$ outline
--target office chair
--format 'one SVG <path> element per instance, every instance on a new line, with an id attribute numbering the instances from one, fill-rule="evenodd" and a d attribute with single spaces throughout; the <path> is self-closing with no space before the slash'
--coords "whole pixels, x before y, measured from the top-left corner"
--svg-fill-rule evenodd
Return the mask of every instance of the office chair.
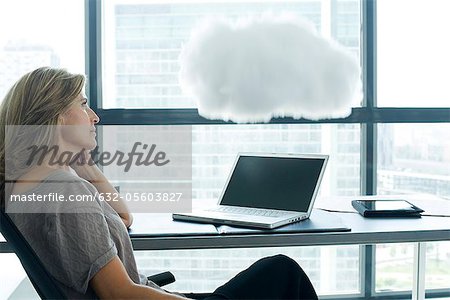
<path id="1" fill-rule="evenodd" d="M 36 254 L 9 217 L 1 208 L 0 210 L 0 231 L 10 246 L 11 246 L 18 257 L 30 280 L 38 294 L 43 299 L 65 299 L 67 298 L 56 283 L 54 278 L 49 274 Z M 170 272 L 165 272 L 150 276 L 147 278 L 160 286 L 166 285 L 175 281 L 174 275 Z"/>

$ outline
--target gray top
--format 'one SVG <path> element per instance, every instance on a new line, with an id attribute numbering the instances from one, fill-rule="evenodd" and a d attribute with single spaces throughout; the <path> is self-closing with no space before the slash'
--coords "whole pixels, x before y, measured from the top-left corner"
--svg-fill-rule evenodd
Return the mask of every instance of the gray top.
<path id="1" fill-rule="evenodd" d="M 50 210 L 45 202 L 31 204 L 34 208 L 32 213 L 18 213 L 29 202 L 8 203 L 7 211 L 11 218 L 42 262 L 44 266 L 55 279 L 68 298 L 75 299 L 95 298 L 95 293 L 89 285 L 89 282 L 96 273 L 117 255 L 124 265 L 127 272 L 132 281 L 136 283 L 146 284 L 152 287 L 159 288 L 152 282 L 147 281 L 146 277 L 138 274 L 131 242 L 126 228 L 121 219 L 111 206 L 95 197 L 91 197 L 94 201 L 53 202 Z M 96 195 L 97 190 L 92 184 L 75 175 L 63 170 L 57 170 L 44 179 L 40 184 L 24 193 L 23 195 L 39 194 L 46 195 L 57 193 L 68 199 L 69 195 Z M 35 210 L 39 205 L 40 211 Z"/>

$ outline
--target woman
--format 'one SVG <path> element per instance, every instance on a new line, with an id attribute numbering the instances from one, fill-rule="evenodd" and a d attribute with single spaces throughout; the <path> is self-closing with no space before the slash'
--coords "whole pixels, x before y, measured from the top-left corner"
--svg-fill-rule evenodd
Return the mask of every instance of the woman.
<path id="1" fill-rule="evenodd" d="M 88 105 L 83 90 L 86 81 L 83 75 L 71 74 L 64 70 L 44 67 L 33 71 L 23 76 L 10 90 L 0 106 L 1 131 L 0 136 L 0 160 L 1 192 L 5 193 L 6 211 L 49 271 L 69 298 L 92 298 L 96 297 L 108 299 L 183 299 L 194 294 L 184 295 L 167 292 L 138 274 L 131 243 L 126 228 L 132 225 L 133 218 L 122 198 L 115 202 L 100 201 L 96 195 L 104 193 L 118 194 L 114 188 L 96 165 L 89 162 L 90 156 L 88 152 L 96 146 L 95 126 L 100 119 Z M 260 260 L 215 291 L 208 299 L 318 299 L 314 289 L 306 275 L 297 263 L 286 256 L 278 255 Z M 89 195 L 95 201 L 71 202 L 46 201 L 42 202 L 33 201 L 15 202 L 10 200 L 16 195 L 30 199 L 38 195 L 62 195 L 65 200 L 72 195 Z M 40 155 L 29 156 L 30 144 L 39 149 L 52 149 L 52 151 L 40 151 Z M 77 155 L 64 160 L 65 153 L 76 153 Z M 11 126 L 7 125 L 34 125 L 30 126 Z"/>

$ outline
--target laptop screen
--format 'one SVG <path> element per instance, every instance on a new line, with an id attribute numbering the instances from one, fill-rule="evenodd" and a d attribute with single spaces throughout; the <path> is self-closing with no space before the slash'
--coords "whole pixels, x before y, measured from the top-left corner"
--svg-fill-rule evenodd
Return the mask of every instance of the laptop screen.
<path id="1" fill-rule="evenodd" d="M 325 162 L 325 158 L 280 157 L 250 156 L 240 156 L 236 164 L 220 203 L 222 205 L 237 206 L 307 212 L 315 190 L 320 178 L 322 168 Z"/>

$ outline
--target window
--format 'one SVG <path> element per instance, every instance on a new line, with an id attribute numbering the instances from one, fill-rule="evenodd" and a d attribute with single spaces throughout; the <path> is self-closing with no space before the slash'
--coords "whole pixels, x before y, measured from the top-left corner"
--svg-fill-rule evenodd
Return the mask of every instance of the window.
<path id="1" fill-rule="evenodd" d="M 358 258 L 360 247 L 354 245 L 350 246 L 306 247 L 263 248 L 253 249 L 246 248 L 236 249 L 175 250 L 165 251 L 143 251 L 136 252 L 137 263 L 145 274 L 151 274 L 169 270 L 173 272 L 178 281 L 170 285 L 171 290 L 184 291 L 210 292 L 227 281 L 259 258 L 279 254 L 285 254 L 295 259 L 304 269 L 318 292 L 322 295 L 328 294 L 332 295 L 358 293 L 360 288 L 359 277 L 360 260 Z"/>
<path id="2" fill-rule="evenodd" d="M 448 75 L 438 71 L 447 69 L 448 59 L 446 54 L 448 29 L 443 13 L 447 4 L 438 0 L 426 1 L 348 0 L 249 1 L 237 2 L 206 1 L 200 4 L 175 1 L 154 2 L 146 1 L 133 2 L 117 0 L 105 2 L 102 8 L 103 20 L 102 73 L 103 93 L 98 111 L 106 124 L 152 125 L 169 124 L 191 124 L 193 131 L 193 198 L 198 204 L 216 201 L 237 151 L 255 151 L 329 153 L 331 157 L 320 195 L 392 194 L 417 193 L 448 197 L 449 176 L 448 137 L 450 117 L 448 92 L 443 82 L 449 81 Z M 274 120 L 269 124 L 245 125 L 226 124 L 220 121 L 209 122 L 199 117 L 192 99 L 183 96 L 177 82 L 179 50 L 196 20 L 208 15 L 226 15 L 232 18 L 244 15 L 258 14 L 268 9 L 278 12 L 289 11 L 308 18 L 323 35 L 334 38 L 361 59 L 365 82 L 365 100 L 362 107 L 355 107 L 349 120 L 337 120 L 336 125 L 292 120 Z M 375 256 L 363 255 L 367 268 L 378 268 L 372 282 L 366 282 L 365 291 L 359 291 L 360 285 L 347 286 L 339 283 L 335 289 L 324 287 L 329 278 L 314 277 L 316 273 L 310 269 L 310 273 L 321 294 L 334 293 L 363 293 L 365 297 L 385 295 L 394 290 L 403 293 L 411 290 L 411 245 L 392 245 L 362 246 L 366 254 L 373 250 Z M 352 283 L 358 275 L 365 281 L 358 264 L 348 263 L 359 261 L 359 252 L 353 248 L 348 253 L 335 252 L 337 261 L 347 261 Z M 139 260 L 147 261 L 149 267 L 156 261 L 149 256 L 167 256 L 168 260 L 182 252 L 175 251 L 170 254 L 137 253 Z M 432 246 L 440 251 L 435 256 L 435 265 L 444 266 L 448 263 L 446 247 Z M 427 274 L 444 281 L 446 276 L 439 268 L 428 267 Z M 201 266 L 201 262 L 195 259 L 200 251 L 183 251 L 183 257 L 192 256 L 192 266 Z M 191 282 L 179 283 L 181 287 L 205 289 L 193 278 Z M 417 11 L 425 18 L 439 16 L 428 23 L 417 22 Z M 315 260 L 323 259 L 321 247 L 312 247 Z M 423 39 L 424 50 L 414 45 L 418 32 Z M 248 249 L 249 256 L 263 255 L 262 249 Z M 398 266 L 403 282 L 398 277 L 391 265 Z M 446 285 L 431 285 L 428 280 L 427 288 L 440 288 Z M 231 250 L 224 250 L 222 255 L 225 261 Z M 408 110 L 396 107 L 427 107 Z M 400 253 L 406 253 L 405 260 L 398 260 Z M 427 29 L 440 34 L 425 35 Z M 331 266 L 325 273 L 335 276 Z M 222 268 L 232 269 L 231 263 Z"/>
<path id="3" fill-rule="evenodd" d="M 379 0 L 377 4 L 377 71 L 378 93 L 377 102 L 379 106 L 392 107 L 450 107 L 450 94 L 444 83 L 450 80 L 447 70 L 450 66 L 450 60 L 447 54 L 450 49 L 450 42 L 446 37 L 449 32 L 450 25 L 447 17 L 442 14 L 449 9 L 448 1 L 433 0 L 429 1 L 416 0 L 408 1 L 387 1 Z M 446 113 L 446 123 L 413 123 L 381 124 L 377 126 L 378 131 L 377 152 L 378 156 L 377 189 L 379 194 L 414 194 L 435 195 L 450 200 L 450 162 L 449 129 L 450 113 Z M 393 245 L 377 245 L 376 250 L 376 291 L 411 291 L 414 247 L 410 244 Z M 448 288 L 442 281 L 448 282 L 450 277 L 445 268 L 450 262 L 450 253 L 444 241 L 437 243 L 427 243 L 426 279 L 425 289 Z"/>
<path id="4" fill-rule="evenodd" d="M 166 1 L 162 2 L 146 1 L 135 2 L 116 0 L 112 1 L 104 1 L 103 10 L 103 77 L 103 108 L 195 108 L 195 102 L 182 94 L 178 82 L 178 73 L 179 69 L 178 58 L 182 45 L 188 38 L 191 30 L 200 18 L 215 16 L 225 16 L 231 18 L 260 15 L 269 12 L 278 13 L 289 12 L 309 19 L 324 36 L 332 37 L 346 46 L 358 56 L 360 41 L 360 5 L 358 0 L 333 1 L 325 0 L 274 1 L 268 0 L 253 2 L 237 2 L 209 1 L 205 2 L 185 1 Z"/>
<path id="5" fill-rule="evenodd" d="M 398 107 L 450 107 L 450 92 L 446 85 L 450 80 L 450 58 L 448 54 L 450 50 L 450 41 L 447 37 L 449 33 L 450 23 L 447 13 L 450 9 L 450 2 L 445 0 L 398 0 L 394 1 L 380 0 L 377 4 L 378 21 L 377 30 L 378 46 L 377 50 L 378 60 L 378 102 L 379 106 Z"/>
<path id="6" fill-rule="evenodd" d="M 450 199 L 450 128 L 449 124 L 380 124 L 378 127 L 378 194 L 406 194 L 421 193 L 439 196 Z"/>
<path id="7" fill-rule="evenodd" d="M 15 1 L 1 1 L 0 6 L 0 28 L 2 28 L 0 35 L 0 100 L 4 97 L 11 86 L 24 74 L 42 66 L 62 67 L 74 72 L 85 73 L 85 60 L 84 56 L 85 50 L 84 1 L 72 0 L 65 1 L 51 0 L 34 1 L 19 0 Z"/>
<path id="8" fill-rule="evenodd" d="M 377 245 L 376 250 L 376 289 L 379 292 L 394 291 L 406 291 L 411 290 L 413 283 L 414 251 L 414 245 L 409 242 L 404 244 L 399 244 Z M 426 244 L 426 255 L 425 286 L 426 289 L 444 289 L 448 288 L 448 283 L 450 279 L 450 273 L 449 269 L 450 263 L 450 258 L 448 250 L 449 242 L 430 242 Z"/>
<path id="9" fill-rule="evenodd" d="M 231 18 L 261 14 L 268 11 L 293 13 L 308 18 L 323 35 L 338 40 L 359 58 L 360 44 L 361 9 L 359 0 L 330 1 L 326 0 L 272 1 L 204 1 L 200 3 L 193 1 L 144 1 L 134 2 L 117 0 L 103 2 L 102 13 L 102 79 L 103 89 L 98 113 L 104 112 L 106 123 L 110 112 L 115 120 L 124 118 L 116 109 L 133 109 L 137 113 L 145 113 L 145 109 L 150 109 L 143 124 L 158 124 L 156 115 L 160 114 L 163 124 L 176 123 L 178 119 L 183 123 L 191 123 L 188 119 L 178 118 L 174 112 L 196 107 L 194 101 L 182 94 L 178 82 L 178 58 L 182 45 L 188 38 L 192 28 L 199 19 L 208 16 L 224 15 Z M 246 125 L 222 124 L 208 125 L 192 123 L 192 187 L 193 205 L 216 204 L 237 152 L 326 153 L 331 155 L 321 190 L 321 195 L 360 195 L 360 140 L 361 132 L 359 124 L 268 124 Z M 173 270 L 181 274 L 177 277 L 186 279 L 175 283 L 176 287 L 182 290 L 208 291 L 224 282 L 234 273 L 251 264 L 258 257 L 284 250 L 283 249 L 269 249 L 224 250 L 136 252 L 140 267 L 149 269 L 148 274 L 164 261 Z M 359 293 L 359 246 L 346 247 L 334 247 L 332 252 L 326 247 L 293 248 L 287 253 L 303 263 L 305 258 L 311 266 L 311 275 L 322 294 Z M 145 189 L 145 183 L 121 182 L 121 192 Z M 132 143 L 132 135 L 125 126 L 116 139 Z M 220 265 L 222 275 L 210 274 L 216 263 L 227 261 L 230 256 L 235 258 L 227 265 Z M 333 258 L 333 264 L 319 264 L 326 257 Z M 113 166 L 104 169 L 111 178 L 115 172 Z M 339 276 L 337 271 L 344 268 L 348 277 Z M 141 126 L 139 130 L 151 130 L 151 126 Z M 199 258 L 199 252 L 212 259 Z M 237 260 L 235 252 L 242 253 Z M 198 114 L 193 110 L 192 119 Z M 182 266 L 178 258 L 183 258 Z M 205 276 L 212 280 L 204 281 Z M 128 125 L 137 124 L 132 121 Z"/>
<path id="10" fill-rule="evenodd" d="M 293 124 L 287 125 L 272 124 L 268 125 L 217 125 L 213 126 L 197 125 L 192 127 L 192 182 L 193 204 L 198 206 L 217 203 L 218 199 L 238 152 L 314 153 L 328 153 L 330 157 L 320 191 L 321 196 L 339 195 L 344 196 L 355 196 L 360 194 L 360 139 L 360 129 L 358 125 L 348 124 L 341 126 L 326 124 Z M 111 128 L 104 128 L 105 135 L 103 139 L 103 144 L 110 145 L 128 145 L 124 149 L 131 149 L 133 144 L 137 141 L 144 143 L 140 138 L 145 137 L 146 132 L 152 131 L 152 126 L 114 126 L 115 130 L 106 130 Z M 114 164 L 104 167 L 105 174 L 111 179 L 120 183 L 121 192 L 129 192 L 146 191 L 148 175 L 148 171 L 134 181 L 119 175 L 123 167 Z"/>

